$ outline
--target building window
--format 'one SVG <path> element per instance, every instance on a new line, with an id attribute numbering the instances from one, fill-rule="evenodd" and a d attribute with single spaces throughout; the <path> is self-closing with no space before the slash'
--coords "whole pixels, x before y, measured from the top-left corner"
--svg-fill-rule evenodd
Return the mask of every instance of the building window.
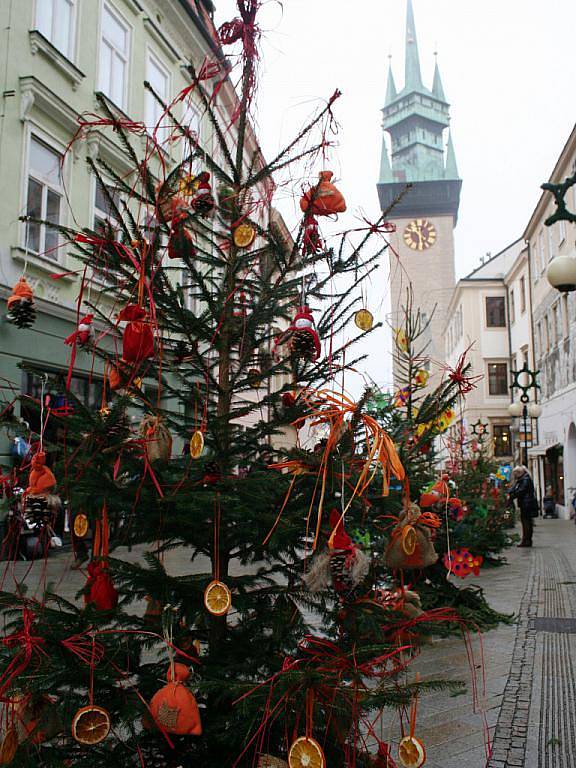
<path id="1" fill-rule="evenodd" d="M 153 95 L 147 90 L 145 94 L 145 121 L 150 135 L 156 130 L 156 141 L 161 145 L 169 139 L 170 131 L 169 116 L 164 114 L 164 109 Z M 146 77 L 153 90 L 162 101 L 168 104 L 170 89 L 170 77 L 169 73 L 155 56 L 149 53 L 146 65 Z"/>
<path id="2" fill-rule="evenodd" d="M 526 293 L 525 278 L 523 275 L 520 279 L 520 310 L 522 314 L 526 311 Z"/>
<path id="3" fill-rule="evenodd" d="M 112 100 L 115 105 L 122 109 L 126 108 L 126 100 L 130 38 L 129 29 L 110 5 L 106 4 L 103 7 L 100 51 L 99 89 Z"/>
<path id="4" fill-rule="evenodd" d="M 548 227 L 548 261 L 552 260 L 556 254 L 555 253 L 555 246 L 553 232 L 553 227 Z"/>
<path id="5" fill-rule="evenodd" d="M 499 457 L 510 456 L 512 452 L 511 447 L 511 438 L 510 427 L 507 425 L 495 425 L 492 426 L 493 434 L 493 453 L 495 457 Z"/>
<path id="6" fill-rule="evenodd" d="M 515 290 L 511 289 L 509 295 L 510 318 L 510 322 L 513 323 L 515 322 L 515 298 L 514 291 Z"/>
<path id="7" fill-rule="evenodd" d="M 73 37 L 75 4 L 73 0 L 36 0 L 35 25 L 39 32 L 47 39 L 68 59 L 72 59 L 74 41 Z"/>
<path id="8" fill-rule="evenodd" d="M 544 342 L 545 344 L 545 351 L 549 353 L 551 341 L 550 330 L 550 321 L 548 315 L 544 318 L 545 336 Z"/>
<path id="9" fill-rule="evenodd" d="M 538 243 L 539 263 L 537 273 L 542 274 L 543 273 L 546 265 L 545 251 L 544 234 L 542 229 L 539 234 Z"/>
<path id="10" fill-rule="evenodd" d="M 94 213 L 93 228 L 96 233 L 108 236 L 112 228 L 114 238 L 118 238 L 120 234 L 120 222 L 117 215 L 121 202 L 120 194 L 111 186 L 105 184 L 105 188 L 97 177 L 96 177 L 94 200 Z"/>
<path id="11" fill-rule="evenodd" d="M 41 219 L 52 224 L 57 225 L 61 223 L 61 215 L 62 187 L 61 172 L 62 156 L 34 137 L 31 137 L 29 152 L 28 171 L 27 204 L 26 211 L 28 216 L 35 219 Z M 58 259 L 59 236 L 57 230 L 47 225 L 29 221 L 26 225 L 27 236 L 25 245 L 32 253 L 43 254 L 53 259 Z"/>
<path id="12" fill-rule="evenodd" d="M 508 382 L 507 363 L 488 363 L 488 382 L 489 394 L 493 396 L 500 396 L 508 394 Z"/>
<path id="13" fill-rule="evenodd" d="M 505 296 L 490 296 L 486 298 L 486 325 L 490 328 L 499 328 L 506 327 L 505 306 Z"/>
<path id="14" fill-rule="evenodd" d="M 559 226 L 559 244 L 561 244 L 565 241 L 566 237 L 566 221 L 562 219 L 558 222 Z"/>
<path id="15" fill-rule="evenodd" d="M 197 108 L 193 103 L 189 96 L 183 103 L 182 119 L 182 126 L 188 133 L 187 138 L 182 141 L 182 160 L 184 160 L 196 152 L 200 145 L 200 114 Z M 190 173 L 198 173 L 200 169 L 199 159 L 195 158 L 190 162 Z"/>
<path id="16" fill-rule="evenodd" d="M 554 346 L 558 344 L 560 337 L 561 326 L 560 321 L 560 306 L 558 302 L 555 303 L 552 309 L 552 341 Z"/>
<path id="17" fill-rule="evenodd" d="M 569 316 L 568 297 L 566 293 L 564 293 L 561 300 L 562 302 L 562 309 L 563 331 L 563 337 L 567 338 L 569 334 Z"/>

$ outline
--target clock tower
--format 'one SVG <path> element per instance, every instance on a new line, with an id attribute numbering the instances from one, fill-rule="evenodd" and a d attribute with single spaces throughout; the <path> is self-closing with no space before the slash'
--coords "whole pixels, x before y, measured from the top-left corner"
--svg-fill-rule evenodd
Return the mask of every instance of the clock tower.
<path id="1" fill-rule="evenodd" d="M 412 290 L 413 311 L 418 309 L 431 320 L 428 332 L 426 355 L 441 363 L 445 357 L 443 335 L 447 309 L 455 283 L 453 230 L 457 222 L 461 184 L 451 137 L 449 133 L 449 105 L 445 97 L 437 61 L 431 90 L 422 83 L 412 0 L 407 0 L 406 42 L 404 88 L 397 91 L 390 64 L 385 105 L 383 109 L 383 136 L 380 175 L 377 187 L 381 209 L 386 212 L 409 183 L 410 188 L 392 209 L 386 219 L 396 225 L 396 232 L 391 235 L 389 254 L 390 265 L 391 323 L 394 328 L 400 325 L 408 289 Z M 391 137 L 391 153 L 389 157 L 386 134 Z"/>

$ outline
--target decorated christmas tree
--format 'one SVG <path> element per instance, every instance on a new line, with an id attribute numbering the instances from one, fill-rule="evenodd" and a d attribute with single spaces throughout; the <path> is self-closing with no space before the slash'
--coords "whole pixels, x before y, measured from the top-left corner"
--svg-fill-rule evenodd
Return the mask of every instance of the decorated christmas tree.
<path id="1" fill-rule="evenodd" d="M 225 57 L 189 69 L 192 85 L 171 104 L 162 104 L 162 120 L 155 128 L 127 121 L 102 98 L 98 115 L 83 118 L 76 141 L 94 129 L 113 132 L 133 170 L 121 176 L 104 161 L 88 162 L 108 203 L 110 217 L 95 230 L 59 229 L 82 263 L 77 331 L 65 341 L 71 348 L 66 404 L 40 417 L 41 431 L 47 418 L 56 423 L 54 443 L 33 446 L 33 457 L 7 485 L 26 487 L 21 505 L 38 521 L 38 547 L 52 534 L 54 486 L 69 502 L 75 548 L 92 535 L 82 602 L 65 600 L 50 584 L 40 598 L 27 597 L 25 583 L 1 597 L 7 624 L 1 650 L 2 739 L 0 762 L 20 766 L 255 766 L 392 766 L 388 745 L 378 738 L 376 725 L 384 706 L 400 706 L 405 714 L 421 686 L 405 672 L 418 650 L 420 633 L 459 617 L 449 610 L 424 611 L 418 593 L 404 588 L 403 573 L 420 574 L 435 563 L 440 516 L 413 504 L 434 474 L 426 452 L 462 388 L 452 376 L 416 407 L 413 386 L 426 385 L 426 371 L 409 363 L 406 409 L 388 408 L 375 419 L 370 390 L 356 402 L 346 394 L 347 378 L 358 363 L 352 342 L 376 328 L 358 290 L 386 248 L 386 218 L 328 239 L 323 222 L 346 211 L 344 198 L 324 165 L 337 91 L 284 150 L 271 160 L 263 159 L 251 126 L 258 51 L 257 0 L 238 0 L 239 17 L 218 30 L 221 44 L 238 46 L 241 69 L 237 93 Z M 93 355 L 95 371 L 102 371 L 100 408 L 86 409 L 69 389 L 75 360 L 79 354 Z M 217 150 L 207 153 L 187 125 L 175 119 L 174 104 L 193 96 L 211 127 Z M 291 186 L 303 215 L 292 235 L 272 205 L 276 184 L 286 190 L 297 172 L 307 179 Z M 400 763 L 418 768 L 426 758 L 412 716 L 398 735 Z M 404 332 L 408 350 L 419 332 L 418 323 Z M 46 466 L 46 450 L 60 456 L 53 471 Z M 171 566 L 176 552 L 185 572 Z"/>

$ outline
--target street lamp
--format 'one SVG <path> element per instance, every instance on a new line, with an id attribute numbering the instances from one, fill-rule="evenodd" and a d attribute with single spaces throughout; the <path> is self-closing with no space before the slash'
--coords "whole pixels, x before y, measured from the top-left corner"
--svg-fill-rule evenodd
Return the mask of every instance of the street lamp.
<path id="1" fill-rule="evenodd" d="M 530 398 L 529 393 L 531 389 L 535 389 L 535 396 L 539 387 L 537 380 L 538 371 L 531 371 L 525 361 L 523 367 L 518 371 L 512 371 L 513 381 L 510 387 L 513 392 L 516 388 L 521 392 L 519 401 L 513 402 L 509 405 L 508 410 L 509 414 L 513 417 L 522 417 L 523 422 L 524 442 L 524 450 L 523 465 L 528 466 L 528 423 L 529 419 L 536 419 L 541 415 L 542 411 L 541 406 L 535 402 L 529 404 Z"/>
<path id="2" fill-rule="evenodd" d="M 547 278 L 552 287 L 563 293 L 567 293 L 576 290 L 576 258 L 569 256 L 557 256 L 551 261 L 547 271 Z"/>

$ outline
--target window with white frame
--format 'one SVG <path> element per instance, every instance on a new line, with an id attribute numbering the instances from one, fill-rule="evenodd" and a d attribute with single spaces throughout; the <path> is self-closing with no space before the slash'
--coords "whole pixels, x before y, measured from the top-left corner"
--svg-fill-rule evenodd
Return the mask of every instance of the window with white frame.
<path id="1" fill-rule="evenodd" d="M 186 309 L 196 315 L 199 314 L 199 298 L 194 294 L 193 289 L 194 284 L 191 270 L 187 268 L 182 268 L 181 273 L 181 286 Z"/>
<path id="2" fill-rule="evenodd" d="M 63 187 L 61 173 L 63 157 L 36 137 L 31 135 L 29 149 L 27 183 L 27 201 L 26 210 L 27 216 L 33 219 L 40 219 L 55 225 L 60 224 L 63 192 Z M 46 256 L 53 259 L 58 259 L 59 234 L 57 230 L 47 225 L 34 222 L 26 222 L 26 245 L 29 251 Z"/>
<path id="3" fill-rule="evenodd" d="M 126 102 L 130 45 L 130 29 L 110 4 L 106 3 L 103 5 L 100 48 L 99 75 L 99 90 L 109 97 L 115 105 L 122 109 L 126 109 Z"/>
<path id="4" fill-rule="evenodd" d="M 555 254 L 555 247 L 553 227 L 548 227 L 548 260 L 550 261 L 554 258 Z"/>
<path id="5" fill-rule="evenodd" d="M 511 324 L 515 322 L 515 294 L 513 289 L 511 289 L 509 295 L 509 304 L 510 320 Z"/>
<path id="6" fill-rule="evenodd" d="M 182 138 L 182 160 L 194 153 L 197 147 L 200 143 L 200 114 L 198 109 L 192 101 L 189 95 L 184 101 L 181 122 L 183 128 L 189 132 L 189 138 Z M 195 158 L 191 164 L 190 172 L 194 174 L 200 172 L 200 162 Z"/>
<path id="7" fill-rule="evenodd" d="M 151 92 L 146 89 L 145 98 L 145 122 L 149 133 L 153 134 L 156 130 L 156 140 L 161 145 L 167 140 L 170 134 L 170 119 L 168 115 L 164 115 L 164 109 Z M 170 87 L 170 74 L 157 57 L 149 52 L 146 64 L 146 78 L 154 91 L 161 100 L 167 104 L 169 103 Z"/>
<path id="8" fill-rule="evenodd" d="M 118 191 L 112 186 L 108 184 L 103 185 L 98 178 L 95 178 L 94 193 L 94 206 L 93 229 L 98 233 L 109 234 L 111 229 L 114 239 L 119 239 L 121 234 L 120 229 L 120 221 L 118 217 L 118 213 L 121 203 L 121 197 Z"/>
<path id="9" fill-rule="evenodd" d="M 75 0 L 36 0 L 35 17 L 35 25 L 37 30 L 47 39 L 65 56 L 69 59 L 73 58 L 74 48 Z"/>
<path id="10" fill-rule="evenodd" d="M 523 314 L 526 310 L 526 284 L 525 277 L 521 276 L 519 285 L 520 297 L 520 312 Z"/>
<path id="11" fill-rule="evenodd" d="M 544 234 L 542 229 L 539 234 L 538 242 L 539 262 L 537 273 L 541 274 L 544 272 L 546 265 L 545 251 Z"/>
<path id="12" fill-rule="evenodd" d="M 566 221 L 562 219 L 558 222 L 559 228 L 559 243 L 561 244 L 565 241 L 566 237 Z"/>

